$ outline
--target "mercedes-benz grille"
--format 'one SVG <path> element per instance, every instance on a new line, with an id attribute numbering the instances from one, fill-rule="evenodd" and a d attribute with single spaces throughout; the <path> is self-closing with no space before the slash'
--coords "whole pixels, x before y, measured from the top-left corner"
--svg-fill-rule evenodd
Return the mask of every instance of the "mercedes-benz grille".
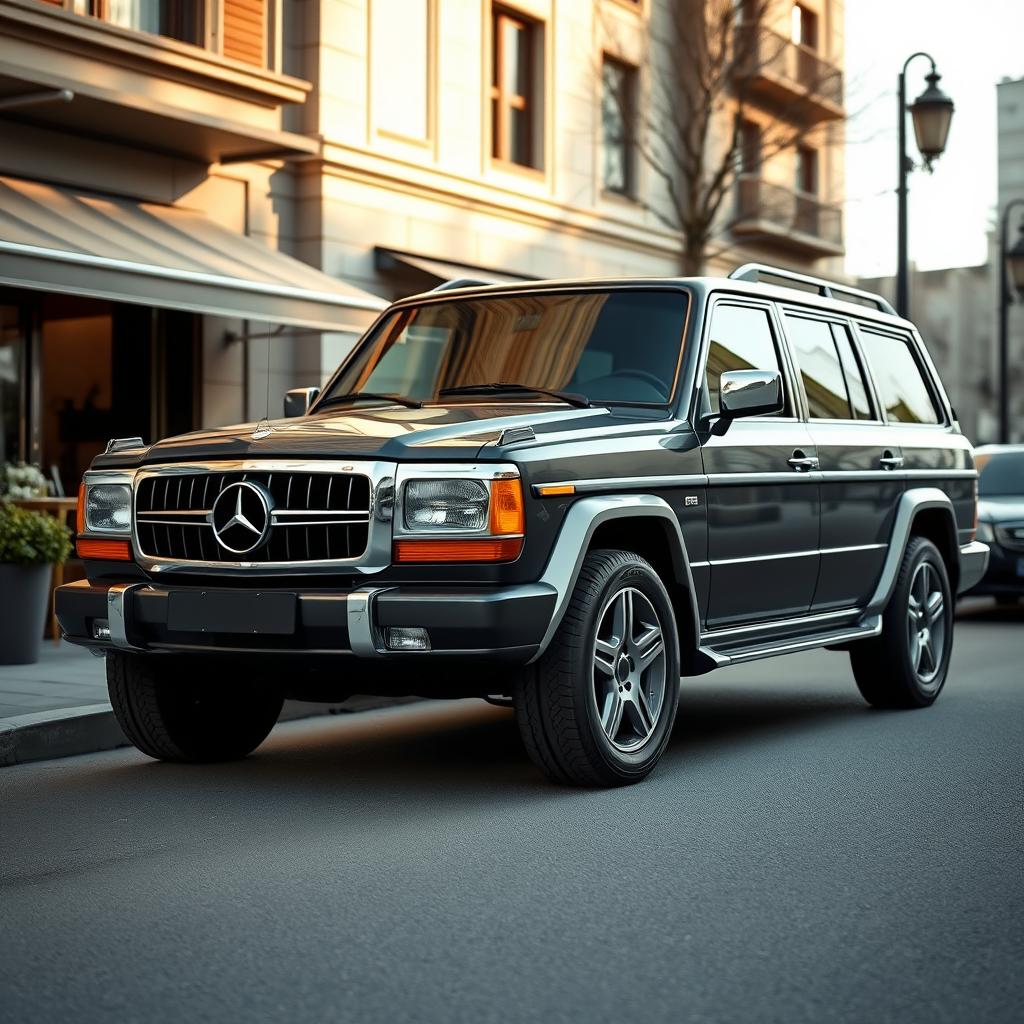
<path id="1" fill-rule="evenodd" d="M 364 554 L 368 541 L 371 498 L 371 479 L 359 473 L 235 471 L 231 472 L 171 473 L 144 477 L 137 485 L 135 500 L 136 536 L 141 553 L 149 557 L 187 562 L 300 562 L 354 559 Z M 243 481 L 256 486 L 242 489 L 255 500 L 248 512 L 238 503 L 235 517 L 237 485 Z M 250 534 L 257 545 L 240 553 Z M 215 506 L 226 508 L 225 517 L 214 515 Z M 219 506 L 217 498 L 230 490 Z M 240 521 L 230 533 L 227 527 Z M 262 514 L 264 522 L 254 522 Z"/>

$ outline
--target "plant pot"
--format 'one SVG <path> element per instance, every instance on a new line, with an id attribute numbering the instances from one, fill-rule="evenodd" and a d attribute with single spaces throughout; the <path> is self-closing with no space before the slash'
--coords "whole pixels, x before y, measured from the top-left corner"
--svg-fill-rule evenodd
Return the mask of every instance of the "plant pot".
<path id="1" fill-rule="evenodd" d="M 38 661 L 42 636 L 49 607 L 52 566 L 48 564 L 20 565 L 9 563 L 0 563 L 0 664 L 30 664 Z"/>

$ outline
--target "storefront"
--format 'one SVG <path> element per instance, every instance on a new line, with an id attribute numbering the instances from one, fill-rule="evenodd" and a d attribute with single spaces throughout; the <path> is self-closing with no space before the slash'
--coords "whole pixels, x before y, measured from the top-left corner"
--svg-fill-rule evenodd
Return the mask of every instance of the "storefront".
<path id="1" fill-rule="evenodd" d="M 287 385 L 319 382 L 325 351 L 341 351 L 370 324 L 385 302 L 222 226 L 197 211 L 94 194 L 20 179 L 0 178 L 0 459 L 35 462 L 53 479 L 57 492 L 72 493 L 83 470 L 110 437 L 138 435 L 148 440 L 210 424 L 252 408 L 247 391 L 259 381 L 259 399 L 271 391 L 274 412 Z M 242 399 L 225 403 L 221 396 L 234 385 Z"/>

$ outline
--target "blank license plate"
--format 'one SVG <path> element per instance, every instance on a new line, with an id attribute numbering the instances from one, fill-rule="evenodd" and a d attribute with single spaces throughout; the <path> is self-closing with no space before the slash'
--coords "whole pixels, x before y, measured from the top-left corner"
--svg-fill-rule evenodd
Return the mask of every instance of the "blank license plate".
<path id="1" fill-rule="evenodd" d="M 169 595 L 168 628 L 173 631 L 246 634 L 290 634 L 295 633 L 297 597 L 295 593 L 210 590 L 173 592 Z"/>

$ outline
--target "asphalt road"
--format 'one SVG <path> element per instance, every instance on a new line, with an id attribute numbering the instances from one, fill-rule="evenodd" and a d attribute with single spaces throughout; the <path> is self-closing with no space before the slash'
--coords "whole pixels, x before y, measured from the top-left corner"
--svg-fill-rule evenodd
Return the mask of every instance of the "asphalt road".
<path id="1" fill-rule="evenodd" d="M 0 771 L 0 1020 L 7 1021 L 605 1021 L 1020 1021 L 1024 1012 L 1024 770 L 1024 608 L 1011 614 L 974 609 L 959 623 L 953 673 L 939 702 L 927 711 L 876 713 L 860 703 L 844 654 L 814 653 L 745 666 L 686 683 L 675 739 L 656 774 L 638 787 L 583 793 L 547 786 L 524 758 L 510 713 L 479 703 L 434 704 L 281 725 L 255 757 L 242 764 L 212 768 L 164 766 L 126 750 Z"/>

